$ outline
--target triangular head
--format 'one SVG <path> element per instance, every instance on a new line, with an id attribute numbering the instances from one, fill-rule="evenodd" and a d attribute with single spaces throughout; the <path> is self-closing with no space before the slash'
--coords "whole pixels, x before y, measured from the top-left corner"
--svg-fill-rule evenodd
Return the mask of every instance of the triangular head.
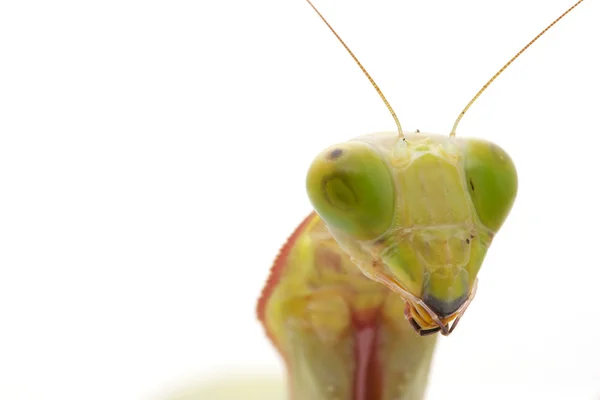
<path id="1" fill-rule="evenodd" d="M 307 191 L 314 209 L 323 220 L 339 245 L 366 276 L 382 283 L 403 297 L 407 305 L 405 315 L 420 334 L 440 332 L 447 335 L 453 329 L 448 325 L 461 316 L 474 295 L 478 272 L 493 238 L 503 224 L 513 205 L 518 188 L 516 168 L 508 154 L 497 145 L 481 140 L 417 133 L 408 135 L 402 141 L 395 132 L 367 135 L 326 149 L 312 162 L 307 177 Z"/>

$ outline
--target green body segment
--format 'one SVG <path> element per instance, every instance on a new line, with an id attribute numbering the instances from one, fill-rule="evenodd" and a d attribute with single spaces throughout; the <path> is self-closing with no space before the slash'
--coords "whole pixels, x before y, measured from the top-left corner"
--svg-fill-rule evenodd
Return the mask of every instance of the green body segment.
<path id="1" fill-rule="evenodd" d="M 287 364 L 291 398 L 295 400 L 323 400 L 328 399 L 351 400 L 418 400 L 423 398 L 436 338 L 423 338 L 416 335 L 403 316 L 404 301 L 384 286 L 364 276 L 345 252 L 341 250 L 323 222 L 316 214 L 311 214 L 291 237 L 276 261 L 258 307 L 258 314 L 268 334 Z"/>
<path id="2" fill-rule="evenodd" d="M 517 174 L 510 157 L 496 145 L 481 140 L 461 139 L 425 134 L 409 134 L 404 142 L 394 133 L 380 133 L 358 138 L 343 145 L 333 146 L 325 150 L 314 161 L 308 173 L 307 190 L 315 210 L 324 220 L 336 240 L 367 276 L 384 284 L 393 290 L 405 291 L 422 301 L 441 318 L 456 312 L 469 296 L 489 245 L 511 209 L 517 190 Z M 383 182 L 382 190 L 353 190 L 353 207 L 340 208 L 323 189 L 323 181 L 330 176 L 343 176 L 346 186 L 357 188 L 377 187 Z M 345 158 L 332 158 L 331 153 L 343 146 Z M 366 215 L 373 217 L 370 226 L 358 222 Z M 340 220 L 345 220 L 353 225 L 349 230 Z M 389 206 L 389 193 L 393 193 L 393 206 Z M 387 188 L 391 180 L 393 188 Z"/>

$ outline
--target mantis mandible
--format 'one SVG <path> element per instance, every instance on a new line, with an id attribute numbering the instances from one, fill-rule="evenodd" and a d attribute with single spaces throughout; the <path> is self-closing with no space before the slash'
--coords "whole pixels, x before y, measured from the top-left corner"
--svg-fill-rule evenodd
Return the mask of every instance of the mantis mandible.
<path id="1" fill-rule="evenodd" d="M 311 1 L 306 0 L 357 64 L 379 95 L 396 123 L 396 131 L 371 134 L 329 147 L 316 157 L 308 170 L 306 188 L 314 210 L 298 227 L 280 251 L 258 303 L 258 318 L 287 365 L 290 395 L 295 399 L 421 399 L 424 395 L 437 334 L 450 335 L 476 294 L 478 272 L 489 247 L 508 215 L 516 198 L 518 183 L 516 169 L 509 155 L 497 145 L 480 139 L 458 138 L 456 132 L 460 121 L 472 105 L 497 77 L 548 30 L 584 0 L 579 0 L 544 29 L 493 75 L 461 111 L 448 136 L 417 132 L 405 133 L 396 114 L 378 86 L 353 53 Z"/>

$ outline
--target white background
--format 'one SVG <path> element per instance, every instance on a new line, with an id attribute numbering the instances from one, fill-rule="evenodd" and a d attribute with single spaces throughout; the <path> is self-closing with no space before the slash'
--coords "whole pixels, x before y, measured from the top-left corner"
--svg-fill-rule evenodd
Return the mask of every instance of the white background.
<path id="1" fill-rule="evenodd" d="M 0 3 L 0 400 L 47 399 L 147 399 L 228 370 L 281 372 L 280 362 L 255 319 L 255 303 L 273 259 L 287 236 L 311 209 L 304 191 L 305 172 L 312 158 L 326 146 L 364 133 L 394 129 L 393 121 L 361 72 L 303 0 L 173 1 L 14 1 Z M 457 134 L 484 138 L 500 144 L 512 155 L 520 175 L 520 192 L 512 213 L 495 241 L 480 274 L 479 294 L 454 334 L 440 341 L 431 378 L 430 399 L 532 398 L 597 399 L 600 395 L 599 249 L 600 89 L 598 50 L 600 2 L 588 0 L 536 44 L 491 86 L 465 117 Z M 573 2 L 569 0 L 397 0 L 314 0 L 354 50 L 393 104 L 405 129 L 447 133 L 460 110 L 488 78 L 523 45 Z"/>

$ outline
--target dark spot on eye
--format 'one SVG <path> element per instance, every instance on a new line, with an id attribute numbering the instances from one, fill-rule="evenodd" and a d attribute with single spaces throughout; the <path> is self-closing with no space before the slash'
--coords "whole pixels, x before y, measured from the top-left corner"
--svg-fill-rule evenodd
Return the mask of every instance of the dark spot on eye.
<path id="1" fill-rule="evenodd" d="M 467 245 L 468 244 L 470 244 L 470 240 L 468 237 L 466 240 Z"/>
<path id="2" fill-rule="evenodd" d="M 343 154 L 343 150 L 341 149 L 335 149 L 330 152 L 328 157 L 330 160 L 334 160 L 338 158 Z"/>
<path id="3" fill-rule="evenodd" d="M 470 236 L 471 240 L 472 239 L 475 237 L 472 233 Z"/>
<path id="4" fill-rule="evenodd" d="M 474 185 L 472 181 L 472 179 L 469 180 L 470 186 L 473 192 L 475 190 Z"/>

